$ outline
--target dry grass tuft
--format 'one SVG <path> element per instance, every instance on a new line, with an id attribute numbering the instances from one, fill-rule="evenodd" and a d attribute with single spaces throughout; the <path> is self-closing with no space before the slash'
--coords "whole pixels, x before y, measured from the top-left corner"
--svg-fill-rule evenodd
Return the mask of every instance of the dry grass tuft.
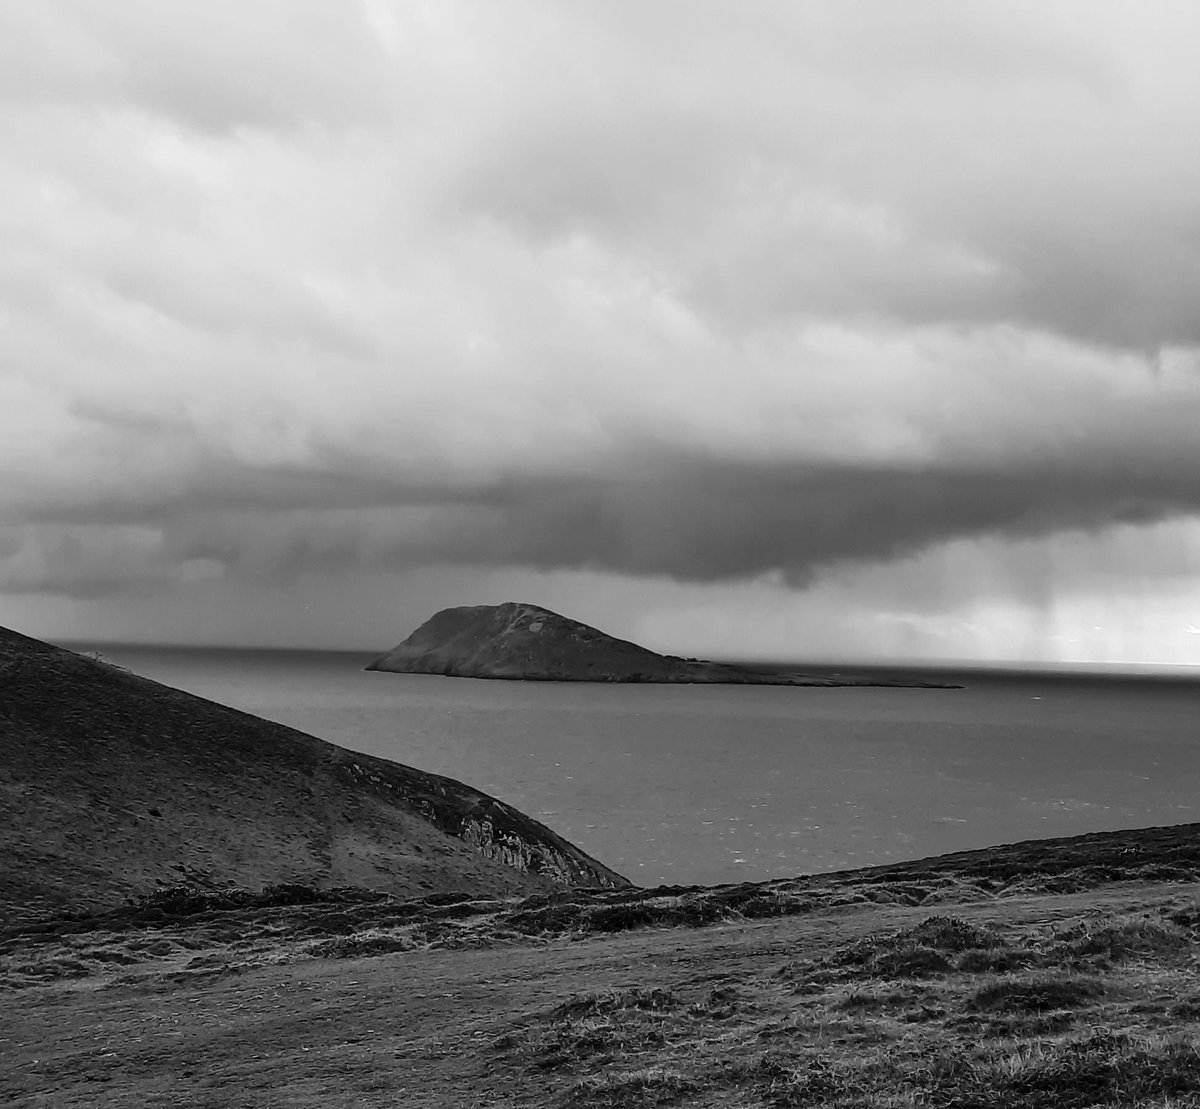
<path id="1" fill-rule="evenodd" d="M 620 1071 L 582 1079 L 569 1089 L 562 1104 L 565 1109 L 598 1109 L 669 1105 L 700 1089 L 699 1084 L 675 1071 L 652 1068 L 634 1071 Z"/>
<path id="2" fill-rule="evenodd" d="M 555 1007 L 550 1013 L 551 1018 L 563 1020 L 604 1015 L 627 1010 L 650 1011 L 670 1011 L 679 1007 L 680 1001 L 673 991 L 656 987 L 647 989 L 637 988 L 619 991 L 596 992 L 577 996 Z"/>

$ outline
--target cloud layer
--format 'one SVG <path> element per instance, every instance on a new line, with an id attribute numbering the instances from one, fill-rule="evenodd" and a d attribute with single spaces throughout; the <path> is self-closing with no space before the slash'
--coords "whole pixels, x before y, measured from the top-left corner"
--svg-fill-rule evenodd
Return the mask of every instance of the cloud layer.
<path id="1" fill-rule="evenodd" d="M 961 541 L 1012 543 L 1077 531 L 1110 537 L 1200 513 L 1200 72 L 1193 63 L 1200 13 L 1188 2 L 1003 4 L 773 3 L 388 4 L 220 2 L 169 9 L 151 0 L 47 0 L 0 11 L 0 471 L 0 591 L 79 596 L 453 565 L 592 571 L 705 583 L 771 576 L 796 586 L 847 562 L 890 562 Z"/>

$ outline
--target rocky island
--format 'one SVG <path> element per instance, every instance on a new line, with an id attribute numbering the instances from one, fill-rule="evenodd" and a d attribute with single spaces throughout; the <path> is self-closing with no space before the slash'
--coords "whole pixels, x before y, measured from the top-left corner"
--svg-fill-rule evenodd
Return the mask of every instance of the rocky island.
<path id="1" fill-rule="evenodd" d="M 816 676 L 764 667 L 662 655 L 531 603 L 508 602 L 495 606 L 456 607 L 439 611 L 396 647 L 367 666 L 366 670 L 496 679 L 577 682 L 780 685 L 797 686 L 895 686 L 933 688 L 958 688 L 944 683 L 885 677 Z"/>

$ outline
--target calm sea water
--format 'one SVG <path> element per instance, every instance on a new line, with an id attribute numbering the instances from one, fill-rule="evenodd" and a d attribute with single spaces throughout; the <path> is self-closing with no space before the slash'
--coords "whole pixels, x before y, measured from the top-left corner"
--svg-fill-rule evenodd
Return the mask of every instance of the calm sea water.
<path id="1" fill-rule="evenodd" d="M 371 656 L 345 653 L 98 646 L 104 657 L 148 677 L 311 733 L 346 747 L 458 778 L 516 805 L 641 884 L 742 881 L 905 859 L 1022 839 L 1200 820 L 1200 681 L 995 672 L 961 673 L 964 690 L 615 685 L 502 682 L 362 672 Z"/>

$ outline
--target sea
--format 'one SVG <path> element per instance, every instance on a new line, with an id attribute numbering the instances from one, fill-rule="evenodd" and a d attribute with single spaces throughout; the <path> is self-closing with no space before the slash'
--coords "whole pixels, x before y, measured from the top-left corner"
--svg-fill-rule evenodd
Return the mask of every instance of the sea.
<path id="1" fill-rule="evenodd" d="M 1200 821 L 1200 681 L 1192 672 L 1130 673 L 942 667 L 886 674 L 962 684 L 959 689 L 575 684 L 497 681 L 366 672 L 369 653 L 72 644 L 141 675 L 304 731 L 348 748 L 460 779 L 521 809 L 639 884 L 703 884 L 750 881 L 898 861 L 1034 838 Z M 862 677 L 872 670 L 804 665 L 805 673 Z"/>

